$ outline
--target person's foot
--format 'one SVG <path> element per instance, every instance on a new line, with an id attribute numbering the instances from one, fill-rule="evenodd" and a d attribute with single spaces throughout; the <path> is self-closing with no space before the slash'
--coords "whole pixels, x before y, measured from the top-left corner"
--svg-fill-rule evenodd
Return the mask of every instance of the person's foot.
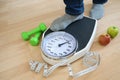
<path id="1" fill-rule="evenodd" d="M 90 16 L 91 18 L 99 20 L 100 19 L 104 16 L 104 5 L 102 4 L 93 4 L 92 8 L 90 12 Z"/>
<path id="2" fill-rule="evenodd" d="M 81 19 L 83 18 L 83 14 L 77 15 L 79 16 L 74 16 L 67 14 L 63 15 L 63 16 L 58 18 L 54 20 L 50 27 L 51 30 L 53 31 L 57 31 L 65 29 L 69 24 L 76 20 Z"/>

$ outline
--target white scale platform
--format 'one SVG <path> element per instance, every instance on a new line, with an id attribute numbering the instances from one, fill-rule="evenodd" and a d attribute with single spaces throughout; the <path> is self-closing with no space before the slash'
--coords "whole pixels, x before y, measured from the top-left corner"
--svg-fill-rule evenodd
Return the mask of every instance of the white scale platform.
<path id="1" fill-rule="evenodd" d="M 77 40 L 78 44 L 77 48 L 74 53 L 70 56 L 65 58 L 61 58 L 59 59 L 53 58 L 49 56 L 46 55 L 46 53 L 44 53 L 44 49 L 42 49 L 43 53 L 41 53 L 42 57 L 45 61 L 46 62 L 49 64 L 53 65 L 58 63 L 65 59 L 66 60 L 70 63 L 71 63 L 82 57 L 89 51 L 94 40 L 97 28 L 97 21 L 94 19 L 92 19 L 88 17 L 84 17 L 83 19 L 79 20 L 73 22 L 69 25 L 68 26 L 65 30 L 61 30 L 70 34 Z M 45 32 L 44 33 L 42 38 L 42 42 L 46 36 L 53 32 L 54 31 L 52 31 L 48 28 L 49 29 Z M 66 43 L 68 43 L 67 41 Z M 65 63 L 64 65 L 66 65 Z M 40 47 L 41 49 L 41 46 Z"/>

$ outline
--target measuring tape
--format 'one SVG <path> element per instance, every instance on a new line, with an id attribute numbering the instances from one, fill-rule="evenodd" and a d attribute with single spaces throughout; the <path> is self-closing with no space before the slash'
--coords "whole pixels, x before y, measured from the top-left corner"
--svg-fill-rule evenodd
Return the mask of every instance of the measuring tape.
<path id="1" fill-rule="evenodd" d="M 47 77 L 55 70 L 59 67 L 64 65 L 67 64 L 69 76 L 72 76 L 73 78 L 77 78 L 86 74 L 95 70 L 96 70 L 96 69 L 100 63 L 100 55 L 98 53 L 94 52 L 88 52 L 84 55 L 83 60 L 83 64 L 87 66 L 88 68 L 83 70 L 76 73 L 74 73 L 70 64 L 68 60 L 63 60 L 60 62 L 54 65 L 49 68 L 48 69 L 48 65 L 47 64 L 38 62 L 34 62 L 33 64 L 33 60 L 32 62 L 31 60 L 29 64 L 31 65 L 31 70 L 35 70 L 35 72 L 40 72 L 41 68 L 44 67 L 44 69 L 43 76 Z M 39 63 L 39 65 L 38 65 L 36 64 Z M 37 66 L 38 67 L 35 66 L 37 65 Z M 36 69 L 34 68 L 36 67 Z"/>
<path id="2" fill-rule="evenodd" d="M 69 76 L 71 76 L 75 78 L 77 78 L 86 74 L 93 71 L 97 68 L 100 63 L 100 55 L 97 53 L 93 52 L 90 52 L 86 53 L 86 54 L 83 58 L 83 64 L 87 66 L 88 68 L 76 73 L 73 73 L 72 67 L 71 67 L 70 63 L 67 64 L 68 68 Z"/>

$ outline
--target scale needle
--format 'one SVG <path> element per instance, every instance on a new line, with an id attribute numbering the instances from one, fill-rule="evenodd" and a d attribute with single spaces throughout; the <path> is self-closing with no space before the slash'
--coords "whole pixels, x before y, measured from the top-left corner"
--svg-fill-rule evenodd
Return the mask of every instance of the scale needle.
<path id="1" fill-rule="evenodd" d="M 65 44 L 70 42 L 72 40 L 68 41 L 67 41 L 58 45 L 60 47 Z"/>

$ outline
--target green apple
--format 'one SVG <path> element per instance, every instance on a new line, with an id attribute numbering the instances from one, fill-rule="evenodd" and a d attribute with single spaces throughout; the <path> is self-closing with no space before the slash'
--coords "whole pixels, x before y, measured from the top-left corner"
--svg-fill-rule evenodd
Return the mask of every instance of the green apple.
<path id="1" fill-rule="evenodd" d="M 114 26 L 110 26 L 107 30 L 107 32 L 111 37 L 112 38 L 116 37 L 119 32 L 119 31 L 118 27 Z"/>

